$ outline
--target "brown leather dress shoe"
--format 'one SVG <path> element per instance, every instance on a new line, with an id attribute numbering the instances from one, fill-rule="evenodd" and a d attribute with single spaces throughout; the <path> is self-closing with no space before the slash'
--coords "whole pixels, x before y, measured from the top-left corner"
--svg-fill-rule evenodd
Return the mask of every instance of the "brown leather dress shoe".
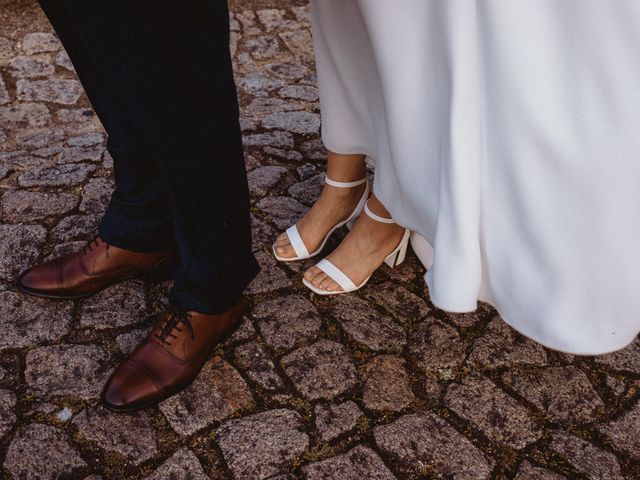
<path id="1" fill-rule="evenodd" d="M 176 311 L 163 313 L 149 335 L 112 374 L 102 393 L 102 403 L 109 409 L 121 412 L 134 410 L 153 405 L 179 392 L 192 383 L 218 343 L 233 331 L 241 315 L 241 306 L 238 305 L 222 313 L 213 315 L 207 315 L 195 312 L 184 312 Z"/>
<path id="2" fill-rule="evenodd" d="M 98 237 L 79 252 L 69 254 L 33 267 L 22 274 L 17 281 L 21 291 L 32 295 L 46 298 L 64 300 L 84 298 L 94 294 L 111 285 L 133 278 L 139 278 L 161 274 L 164 270 L 168 271 L 169 264 L 173 257 L 172 252 L 147 253 L 134 252 L 111 246 Z"/>

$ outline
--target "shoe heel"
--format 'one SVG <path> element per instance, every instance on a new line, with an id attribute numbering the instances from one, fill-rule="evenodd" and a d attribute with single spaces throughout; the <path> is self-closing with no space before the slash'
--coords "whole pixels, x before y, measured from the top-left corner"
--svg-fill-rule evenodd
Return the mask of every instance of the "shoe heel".
<path id="1" fill-rule="evenodd" d="M 399 245 L 384 261 L 389 267 L 393 268 L 403 263 L 406 257 L 406 253 L 408 248 L 410 234 L 410 230 L 405 230 L 403 237 Z"/>

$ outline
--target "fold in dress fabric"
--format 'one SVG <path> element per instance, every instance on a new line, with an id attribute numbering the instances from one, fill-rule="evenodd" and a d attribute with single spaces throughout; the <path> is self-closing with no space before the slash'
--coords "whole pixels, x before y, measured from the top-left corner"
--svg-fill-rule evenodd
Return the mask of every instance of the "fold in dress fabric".
<path id="1" fill-rule="evenodd" d="M 414 248 L 428 270 L 426 276 L 432 302 L 444 310 L 462 312 L 475 310 L 478 299 L 492 303 L 510 326 L 547 347 L 576 354 L 600 354 L 620 349 L 632 342 L 640 329 L 640 4 L 639 0 L 393 0 L 312 0 L 312 20 L 323 120 L 322 138 L 327 148 L 338 153 L 364 153 L 375 166 L 374 190 L 399 224 L 414 230 Z"/>

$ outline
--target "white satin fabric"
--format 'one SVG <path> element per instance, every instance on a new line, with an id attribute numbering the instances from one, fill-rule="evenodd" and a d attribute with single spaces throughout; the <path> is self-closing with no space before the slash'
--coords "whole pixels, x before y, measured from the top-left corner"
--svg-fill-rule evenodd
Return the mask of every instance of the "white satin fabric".
<path id="1" fill-rule="evenodd" d="M 461 312 L 475 310 L 478 298 L 493 304 L 512 327 L 548 347 L 576 354 L 606 353 L 627 346 L 640 329 L 640 0 L 312 0 L 312 19 L 323 119 L 323 142 L 336 153 L 365 153 L 376 165 L 374 190 L 398 222 L 424 237 L 414 245 L 429 269 L 426 277 L 433 303 L 448 311 Z"/>

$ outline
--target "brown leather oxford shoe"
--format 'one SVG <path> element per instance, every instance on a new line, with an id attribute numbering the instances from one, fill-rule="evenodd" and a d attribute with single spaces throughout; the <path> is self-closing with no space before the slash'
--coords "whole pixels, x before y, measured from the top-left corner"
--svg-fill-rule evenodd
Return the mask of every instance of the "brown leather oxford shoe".
<path id="1" fill-rule="evenodd" d="M 154 328 L 147 337 L 112 374 L 102 391 L 102 403 L 109 409 L 122 412 L 135 410 L 153 405 L 179 392 L 192 383 L 218 343 L 231 333 L 238 322 L 242 310 L 240 304 L 222 313 L 213 315 L 207 315 L 195 312 L 172 311 L 161 314 Z"/>
<path id="2" fill-rule="evenodd" d="M 172 252 L 146 253 L 134 252 L 111 246 L 98 237 L 81 250 L 35 266 L 23 273 L 18 280 L 18 286 L 21 291 L 32 295 L 51 299 L 66 300 L 83 298 L 94 294 L 107 287 L 131 278 L 141 278 L 166 273 L 173 256 Z"/>

